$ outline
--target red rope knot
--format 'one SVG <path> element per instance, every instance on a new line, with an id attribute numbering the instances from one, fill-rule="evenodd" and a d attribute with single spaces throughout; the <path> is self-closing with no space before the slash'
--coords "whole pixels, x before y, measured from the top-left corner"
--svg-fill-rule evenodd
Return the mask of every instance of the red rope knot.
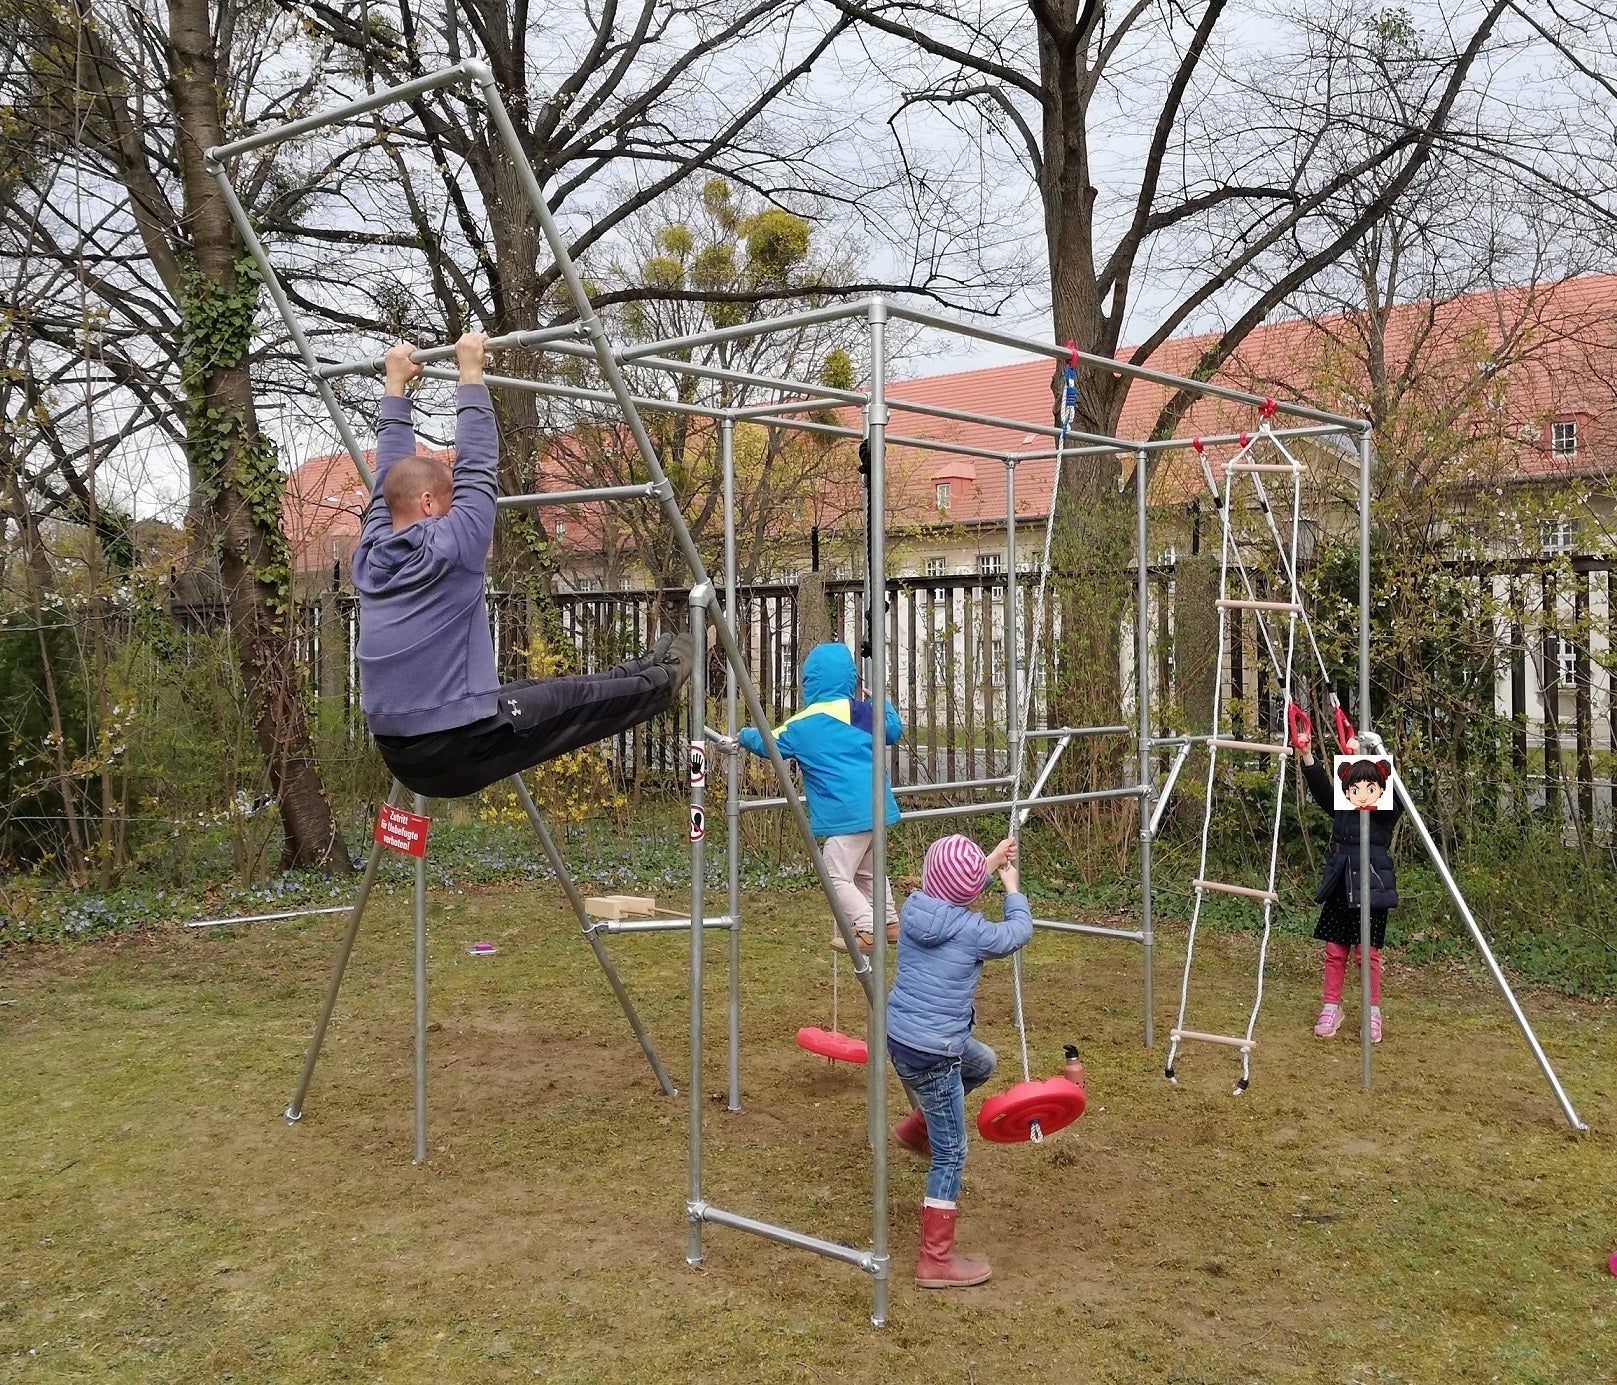
<path id="1" fill-rule="evenodd" d="M 1193 437 L 1191 441 L 1191 445 L 1194 451 L 1199 455 L 1205 454 L 1205 446 L 1202 440 L 1198 437 Z"/>
<path id="2" fill-rule="evenodd" d="M 1273 397 L 1266 397 L 1258 409 L 1260 419 L 1267 421 L 1272 418 L 1278 407 Z"/>
<path id="3" fill-rule="evenodd" d="M 1238 438 L 1238 446 L 1244 449 L 1250 444 L 1250 435 L 1243 431 Z"/>
<path id="4" fill-rule="evenodd" d="M 1078 358 L 1079 352 L 1074 339 L 1069 339 L 1065 345 L 1068 352 L 1068 367 L 1075 369 L 1078 363 Z"/>

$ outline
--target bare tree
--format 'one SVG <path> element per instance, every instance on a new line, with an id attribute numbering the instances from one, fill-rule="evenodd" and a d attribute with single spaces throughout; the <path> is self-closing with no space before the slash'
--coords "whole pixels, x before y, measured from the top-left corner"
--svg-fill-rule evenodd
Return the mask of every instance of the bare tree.
<path id="1" fill-rule="evenodd" d="M 269 96 L 258 85 L 275 68 L 264 59 L 286 45 L 294 28 L 269 12 L 178 0 L 158 10 L 80 0 L 67 8 L 14 7 L 4 15 L 7 33 L 30 60 L 13 78 L 24 98 L 28 152 L 8 174 L 4 212 L 16 255 L 69 272 L 110 328 L 94 352 L 92 375 L 119 383 L 148 415 L 179 417 L 192 480 L 194 516 L 216 558 L 249 707 L 284 825 L 283 862 L 349 870 L 349 860 L 315 766 L 289 637 L 290 571 L 280 520 L 281 471 L 257 425 L 250 365 L 260 287 L 203 156 L 262 101 L 281 111 L 306 99 L 317 83 L 318 61 L 298 68 Z M 42 343 L 67 349 L 83 318 L 68 309 L 30 304 L 22 326 Z M 84 194 L 63 208 L 52 192 L 68 182 Z M 72 466 L 55 470 L 67 486 Z"/>

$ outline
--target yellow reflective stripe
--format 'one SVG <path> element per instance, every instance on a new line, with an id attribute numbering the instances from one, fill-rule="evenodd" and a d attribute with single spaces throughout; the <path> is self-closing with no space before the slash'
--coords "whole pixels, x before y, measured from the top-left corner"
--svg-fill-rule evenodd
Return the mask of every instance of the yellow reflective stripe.
<path id="1" fill-rule="evenodd" d="M 824 715 L 847 724 L 851 724 L 851 699 L 844 698 L 808 704 L 774 731 L 777 739 L 794 723 L 812 715 Z"/>

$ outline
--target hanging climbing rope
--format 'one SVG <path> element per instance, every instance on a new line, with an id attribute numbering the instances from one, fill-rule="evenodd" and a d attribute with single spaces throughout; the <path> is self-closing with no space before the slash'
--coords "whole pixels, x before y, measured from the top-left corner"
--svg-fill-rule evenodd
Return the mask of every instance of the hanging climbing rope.
<path id="1" fill-rule="evenodd" d="M 1064 1075 L 1035 1082 L 1031 1077 L 1024 1006 L 1021 952 L 1012 955 L 1014 1022 L 1019 1041 L 1023 1081 L 984 1102 L 978 1117 L 979 1134 L 994 1142 L 1041 1142 L 1045 1133 L 1052 1133 L 1075 1121 L 1085 1110 L 1085 1089 Z M 1020 806 L 1026 755 L 1026 732 L 1041 649 L 1052 541 L 1067 438 L 1075 413 L 1077 348 L 1070 340 L 1064 372 L 1059 432 L 1047 514 L 1039 580 L 1036 589 L 1027 671 L 1014 714 L 1016 752 L 1012 773 L 1009 826 L 1011 838 L 1017 839 L 1028 812 Z M 1013 651 L 1021 645 L 1019 612 L 1008 598 L 1006 611 L 1007 647 Z M 1013 573 L 1007 590 L 1014 591 Z"/>

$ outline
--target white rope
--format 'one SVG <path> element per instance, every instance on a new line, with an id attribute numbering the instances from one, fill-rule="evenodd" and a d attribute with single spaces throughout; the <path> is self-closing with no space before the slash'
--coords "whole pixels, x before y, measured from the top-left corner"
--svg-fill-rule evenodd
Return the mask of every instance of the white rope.
<path id="1" fill-rule="evenodd" d="M 1287 579 L 1289 611 L 1284 663 L 1279 661 L 1260 612 L 1255 613 L 1282 691 L 1283 705 L 1290 706 L 1300 602 L 1295 561 L 1300 530 L 1301 465 L 1272 434 L 1266 419 L 1258 432 L 1278 448 L 1292 468 L 1291 546 L 1289 555 L 1275 523 L 1258 473 L 1250 473 Z M 1250 1045 L 1263 998 L 1267 950 L 1272 935 L 1278 867 L 1279 839 L 1284 803 L 1287 755 L 1277 757 L 1274 805 L 1254 998 L 1244 1035 Z M 1226 465 L 1223 495 L 1213 486 L 1222 532 L 1219 596 L 1223 600 L 1228 590 L 1230 559 L 1234 556 L 1250 599 L 1256 599 L 1254 583 L 1239 555 L 1232 510 L 1236 474 L 1231 465 L 1249 455 L 1258 438 L 1248 439 Z M 1197 881 L 1207 880 L 1207 863 L 1217 762 L 1217 748 L 1210 743 Z M 1184 1028 L 1195 939 L 1206 890 L 1196 885 L 1175 1033 Z M 1220 733 L 1224 652 L 1228 633 L 1227 608 L 1219 606 L 1213 697 L 1212 730 L 1215 739 Z M 1232 1094 L 1244 1093 L 1250 1080 L 1250 1046 L 1244 1046 L 1241 1051 L 1241 1077 Z M 1164 1073 L 1173 1081 L 1179 1037 L 1171 1041 Z M 1213 480 L 1203 458 L 1204 473 Z"/>
<path id="2" fill-rule="evenodd" d="M 1060 485 L 1064 466 L 1064 449 L 1075 406 L 1075 386 L 1070 365 L 1063 375 L 1061 422 L 1052 477 L 1033 618 L 1033 629 L 1023 684 L 1015 711 L 1016 749 L 1010 801 L 1009 836 L 1017 840 L 1025 813 L 1020 811 L 1020 796 L 1026 761 L 1027 728 L 1041 647 L 1052 544 Z M 1018 1034 L 1024 1083 L 1031 1078 L 1023 995 L 1021 950 L 1012 956 L 1014 1023 Z M 1019 603 L 1013 599 L 1016 591 L 1015 552 L 1010 555 L 1013 569 L 1007 576 L 1006 624 L 1008 653 L 1013 657 L 1022 642 Z M 1031 1133 L 1035 1144 L 1042 1138 L 1035 1122 Z"/>

